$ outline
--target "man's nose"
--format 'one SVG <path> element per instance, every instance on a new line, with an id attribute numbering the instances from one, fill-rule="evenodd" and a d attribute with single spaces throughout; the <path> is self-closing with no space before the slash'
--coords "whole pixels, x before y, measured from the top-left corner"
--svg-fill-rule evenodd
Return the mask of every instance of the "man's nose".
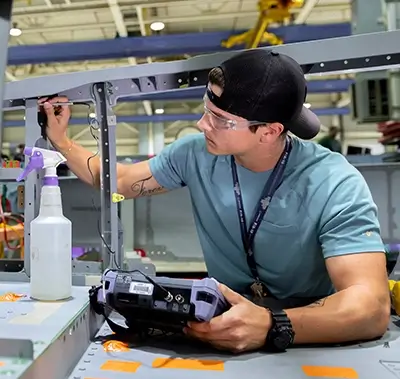
<path id="1" fill-rule="evenodd" d="M 199 121 L 197 123 L 198 128 L 202 131 L 205 132 L 205 131 L 208 132 L 212 130 L 212 128 L 208 121 L 206 114 L 203 114 L 203 115 Z"/>

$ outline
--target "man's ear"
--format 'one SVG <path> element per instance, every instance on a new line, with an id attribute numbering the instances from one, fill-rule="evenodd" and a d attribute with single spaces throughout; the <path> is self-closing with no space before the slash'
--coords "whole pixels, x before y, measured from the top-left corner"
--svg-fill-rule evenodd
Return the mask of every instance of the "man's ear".
<path id="1" fill-rule="evenodd" d="M 271 123 L 259 127 L 260 137 L 260 142 L 263 143 L 269 143 L 276 140 L 279 136 L 283 133 L 284 129 L 283 125 L 280 123 Z"/>

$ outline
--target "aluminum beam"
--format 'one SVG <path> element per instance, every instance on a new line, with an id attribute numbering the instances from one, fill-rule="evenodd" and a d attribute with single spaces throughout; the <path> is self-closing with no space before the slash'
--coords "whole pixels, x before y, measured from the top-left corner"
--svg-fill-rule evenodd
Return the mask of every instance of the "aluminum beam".
<path id="1" fill-rule="evenodd" d="M 12 6 L 13 0 L 2 0 L 0 3 L 0 49 L 1 53 L 0 58 L 0 99 L 3 99 L 4 87 L 4 78 L 7 65 L 7 48 L 9 39 L 10 23 Z M 0 136 L 2 133 L 2 109 L 0 109 Z"/>
<path id="2" fill-rule="evenodd" d="M 135 57 L 164 56 L 218 52 L 227 50 L 221 46 L 221 41 L 225 40 L 231 35 L 232 31 L 228 30 L 222 32 L 178 34 L 111 39 L 98 41 L 91 41 L 37 45 L 12 46 L 9 50 L 9 65 L 38 64 L 42 63 L 93 60 L 113 59 Z M 292 25 L 270 29 L 287 43 L 293 43 L 321 39 L 341 37 L 351 35 L 351 25 L 347 23 L 325 25 Z"/>
<path id="3" fill-rule="evenodd" d="M 189 88 L 184 91 L 161 93 L 158 92 L 154 93 L 145 93 L 135 97 L 129 97 L 120 99 L 120 103 L 127 102 L 159 101 L 176 100 L 180 101 L 183 100 L 201 100 L 204 95 L 205 85 L 200 87 L 195 87 Z M 351 86 L 355 81 L 351 79 L 330 79 L 324 80 L 319 79 L 317 80 L 308 80 L 308 93 L 320 94 L 323 93 L 337 93 L 348 92 Z"/>
<path id="4" fill-rule="evenodd" d="M 139 97 L 127 98 L 120 100 L 124 102 L 149 100 L 152 101 L 181 100 L 203 99 L 205 87 L 194 87 L 188 89 L 183 92 L 182 91 L 167 93 L 160 93 L 144 94 Z M 351 79 L 330 79 L 326 80 L 308 80 L 308 93 L 336 93 L 347 92 L 355 81 Z"/>
<path id="5" fill-rule="evenodd" d="M 199 56 L 187 60 L 134 66 L 47 76 L 8 83 L 5 88 L 5 100 L 2 108 L 23 107 L 25 98 L 33 98 L 56 93 L 66 95 L 72 101 L 76 100 L 93 101 L 90 91 L 92 83 L 100 82 L 107 82 L 112 85 L 113 91 L 110 95 L 111 104 L 115 104 L 119 98 L 124 98 L 140 94 L 149 93 L 181 90 L 185 88 L 202 86 L 206 84 L 208 71 L 226 59 L 236 54 L 235 50 L 222 53 Z M 301 64 L 305 73 L 309 75 L 316 75 L 341 71 L 349 72 L 369 70 L 383 69 L 400 65 L 400 55 L 399 50 L 400 30 L 388 32 L 375 33 L 315 41 L 269 47 L 265 48 L 289 55 Z"/>
<path id="6" fill-rule="evenodd" d="M 202 117 L 203 113 L 189 113 L 187 114 L 173 114 L 153 115 L 149 116 L 145 115 L 119 116 L 116 119 L 117 123 L 157 123 L 181 121 L 198 121 Z M 318 116 L 343 115 L 350 114 L 350 109 L 346 107 L 337 108 L 334 107 L 330 108 L 316 108 L 311 110 Z M 25 121 L 21 120 L 4 120 L 4 128 L 13 127 L 25 127 Z M 87 118 L 71 118 L 69 124 L 70 125 L 86 125 L 88 122 Z"/>

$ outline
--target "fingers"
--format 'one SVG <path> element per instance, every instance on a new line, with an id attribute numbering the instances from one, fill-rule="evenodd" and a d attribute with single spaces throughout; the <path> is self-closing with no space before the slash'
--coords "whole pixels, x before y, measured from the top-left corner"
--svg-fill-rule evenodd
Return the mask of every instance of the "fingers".
<path id="1" fill-rule="evenodd" d="M 219 285 L 219 289 L 221 293 L 230 304 L 233 305 L 239 304 L 241 302 L 247 301 L 244 297 L 240 295 L 236 292 L 232 290 L 228 287 L 223 284 L 220 283 Z"/>
<path id="2" fill-rule="evenodd" d="M 55 110 L 52 104 L 48 102 L 44 102 L 43 104 L 43 108 L 47 116 L 48 122 L 50 124 L 57 121 L 55 113 Z"/>
<path id="3" fill-rule="evenodd" d="M 39 99 L 38 103 L 44 110 L 50 122 L 54 121 L 56 118 L 69 119 L 71 113 L 68 105 L 55 107 L 51 104 L 68 102 L 68 98 L 60 96 L 61 97 L 55 97 L 50 99 L 46 98 Z"/>
<path id="4" fill-rule="evenodd" d="M 212 333 L 204 331 L 195 330 L 190 328 L 185 328 L 184 332 L 187 336 L 187 337 L 195 339 L 201 341 L 201 342 L 210 344 L 216 348 L 220 350 L 225 350 L 234 352 L 239 349 L 237 349 L 237 340 L 234 338 L 233 331 L 229 330 L 223 331 L 225 332 Z"/>
<path id="5" fill-rule="evenodd" d="M 49 99 L 48 97 L 44 97 L 38 100 L 39 105 L 40 104 L 45 104 L 43 103 L 48 102 L 52 104 L 54 103 L 67 102 L 70 100 L 67 97 L 63 96 L 59 96 Z"/>

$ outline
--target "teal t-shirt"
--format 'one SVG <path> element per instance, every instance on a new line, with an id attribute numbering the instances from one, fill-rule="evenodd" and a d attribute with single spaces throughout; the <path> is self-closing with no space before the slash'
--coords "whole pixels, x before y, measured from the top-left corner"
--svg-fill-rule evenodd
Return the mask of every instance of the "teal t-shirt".
<path id="1" fill-rule="evenodd" d="M 313 142 L 293 138 L 293 146 L 284 175 L 283 181 L 273 198 L 255 237 L 253 249 L 259 275 L 272 293 L 279 298 L 325 296 L 333 292 L 333 287 L 325 266 L 325 259 L 335 256 L 365 252 L 384 251 L 377 214 L 377 209 L 363 176 L 341 155 L 330 151 Z M 203 133 L 181 138 L 165 148 L 160 154 L 150 160 L 150 167 L 153 175 L 159 184 L 169 190 L 187 186 L 190 192 L 195 222 L 209 275 L 242 294 L 253 281 L 243 247 L 233 187 L 230 156 L 214 156 L 207 151 Z M 237 166 L 247 223 L 249 223 L 266 182 L 272 170 L 265 172 L 253 172 L 241 166 Z"/>

